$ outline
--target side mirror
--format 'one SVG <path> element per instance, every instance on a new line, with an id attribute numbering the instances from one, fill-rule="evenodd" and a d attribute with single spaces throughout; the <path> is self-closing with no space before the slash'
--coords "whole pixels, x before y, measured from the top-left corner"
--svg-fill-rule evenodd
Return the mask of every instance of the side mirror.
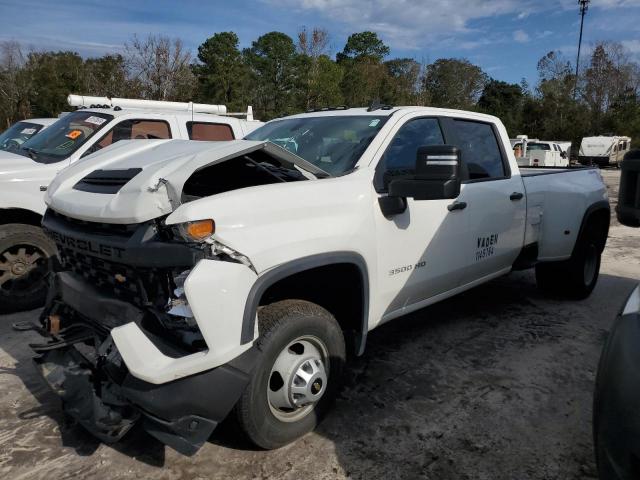
<path id="1" fill-rule="evenodd" d="M 640 227 L 640 150 L 632 150 L 625 155 L 623 160 L 620 164 L 621 174 L 618 201 L 616 208 L 617 218 L 620 223 L 626 226 L 633 227 Z"/>
<path id="2" fill-rule="evenodd" d="M 448 145 L 431 145 L 419 147 L 417 151 L 415 174 L 411 176 L 405 176 L 390 180 L 389 187 L 389 197 L 413 198 L 417 200 L 453 199 L 458 197 L 460 192 L 460 184 L 461 156 L 459 147 Z"/>
<path id="3" fill-rule="evenodd" d="M 567 152 L 565 151 L 561 151 L 560 156 L 562 157 L 560 158 L 566 159 L 567 157 Z"/>

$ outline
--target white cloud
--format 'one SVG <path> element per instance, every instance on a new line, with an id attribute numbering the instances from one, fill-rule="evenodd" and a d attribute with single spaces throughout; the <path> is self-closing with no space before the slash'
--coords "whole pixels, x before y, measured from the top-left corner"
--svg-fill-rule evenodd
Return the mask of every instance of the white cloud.
<path id="1" fill-rule="evenodd" d="M 521 43 L 525 43 L 529 41 L 530 39 L 529 35 L 523 30 L 517 30 L 513 32 L 513 38 L 516 42 Z"/>
<path id="2" fill-rule="evenodd" d="M 434 41 L 455 37 L 460 38 L 460 34 L 473 34 L 478 37 L 483 36 L 483 32 L 476 31 L 469 25 L 474 21 L 505 15 L 526 15 L 533 11 L 541 11 L 540 3 L 533 0 L 398 0 L 394 1 L 382 0 L 262 0 L 273 5 L 299 11 L 314 11 L 334 22 L 339 23 L 353 31 L 373 30 L 380 34 L 391 47 L 407 49 L 423 47 Z M 545 0 L 547 10 L 555 5 L 555 1 Z M 470 42 L 482 44 L 478 38 L 471 38 Z"/>

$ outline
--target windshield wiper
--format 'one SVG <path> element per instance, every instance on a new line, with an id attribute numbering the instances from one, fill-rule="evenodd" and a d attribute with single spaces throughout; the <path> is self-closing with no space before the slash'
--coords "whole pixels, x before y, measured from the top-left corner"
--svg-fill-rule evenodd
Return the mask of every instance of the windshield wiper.
<path id="1" fill-rule="evenodd" d="M 23 147 L 22 149 L 27 152 L 27 153 L 32 160 L 36 160 L 37 158 L 38 153 L 34 148 L 28 147 Z"/>

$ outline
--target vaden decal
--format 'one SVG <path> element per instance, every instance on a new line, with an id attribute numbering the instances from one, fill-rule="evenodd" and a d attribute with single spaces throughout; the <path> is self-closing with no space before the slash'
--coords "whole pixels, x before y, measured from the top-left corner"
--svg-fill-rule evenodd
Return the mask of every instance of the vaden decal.
<path id="1" fill-rule="evenodd" d="M 407 265 L 389 270 L 389 276 L 393 276 L 402 273 L 410 272 L 411 271 L 426 266 L 426 261 L 421 261 L 413 265 Z"/>
<path id="2" fill-rule="evenodd" d="M 477 246 L 475 256 L 475 260 L 478 261 L 491 256 L 495 255 L 495 248 L 498 242 L 498 234 L 496 233 L 490 235 L 477 238 Z"/>

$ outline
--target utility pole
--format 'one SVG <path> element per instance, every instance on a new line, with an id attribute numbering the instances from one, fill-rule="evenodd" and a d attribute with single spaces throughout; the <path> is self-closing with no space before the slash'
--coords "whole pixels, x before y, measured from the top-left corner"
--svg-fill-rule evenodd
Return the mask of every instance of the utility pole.
<path id="1" fill-rule="evenodd" d="M 574 99 L 576 99 L 578 82 L 579 68 L 580 55 L 582 38 L 583 34 L 583 30 L 584 18 L 587 11 L 590 0 L 578 0 L 580 10 L 581 18 L 579 40 L 577 56 L 576 65 L 575 81 L 574 94 Z"/>

